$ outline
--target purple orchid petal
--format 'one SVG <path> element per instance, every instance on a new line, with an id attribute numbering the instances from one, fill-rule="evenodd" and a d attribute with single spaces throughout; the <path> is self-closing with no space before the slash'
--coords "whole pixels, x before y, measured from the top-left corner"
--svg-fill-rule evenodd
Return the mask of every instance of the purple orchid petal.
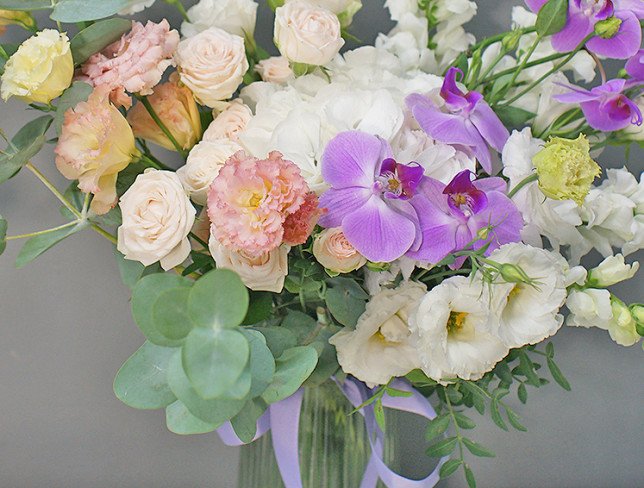
<path id="1" fill-rule="evenodd" d="M 586 45 L 589 50 L 599 55 L 614 59 L 626 59 L 635 55 L 641 47 L 642 37 L 641 27 L 638 18 L 634 13 L 627 11 L 619 11 L 614 16 L 621 19 L 622 23 L 616 35 L 608 40 L 597 36 L 589 40 Z"/>
<path id="2" fill-rule="evenodd" d="M 552 44 L 554 49 L 560 52 L 564 52 L 573 51 L 583 40 L 587 36 L 594 30 L 594 21 L 589 18 L 586 14 L 577 10 L 571 5 L 569 9 L 568 19 L 564 28 L 559 32 L 552 36 Z"/>
<path id="3" fill-rule="evenodd" d="M 493 226 L 486 240 L 479 240 L 474 244 L 473 248 L 478 249 L 482 247 L 488 242 L 490 242 L 490 246 L 486 252 L 487 255 L 502 245 L 511 242 L 519 242 L 521 238 L 520 232 L 524 225 L 523 218 L 521 214 L 513 202 L 506 196 L 499 192 L 491 192 L 487 194 L 488 198 L 488 206 L 486 210 L 471 217 L 468 222 L 468 226 L 474 236 L 481 230 L 489 225 Z"/>
<path id="4" fill-rule="evenodd" d="M 336 188 L 357 187 L 371 187 L 378 172 L 385 152 L 391 152 L 386 142 L 375 136 L 357 131 L 347 131 L 339 134 L 328 143 L 320 162 L 322 176 L 327 183 Z"/>
<path id="5" fill-rule="evenodd" d="M 386 172 L 395 173 L 397 164 L 394 158 L 387 158 L 382 161 L 382 162 L 380 170 L 381 175 Z"/>
<path id="6" fill-rule="evenodd" d="M 443 191 L 444 194 L 448 195 L 448 204 L 451 209 L 459 215 L 466 216 L 465 210 L 467 214 L 481 212 L 487 205 L 487 199 L 486 194 L 475 187 L 471 180 L 474 175 L 471 171 L 465 170 L 456 175 Z"/>
<path id="7" fill-rule="evenodd" d="M 409 250 L 417 250 L 420 246 L 423 238 L 420 229 L 419 218 L 415 208 L 408 200 L 395 199 L 387 202 L 388 206 L 396 212 L 404 216 L 414 224 L 415 232 L 415 236 L 414 241 Z"/>
<path id="8" fill-rule="evenodd" d="M 477 189 L 486 192 L 497 191 L 503 193 L 507 193 L 507 182 L 503 178 L 497 177 L 490 177 L 474 180 L 473 184 Z"/>
<path id="9" fill-rule="evenodd" d="M 374 195 L 363 205 L 347 215 L 343 220 L 342 227 L 345 237 L 361 254 L 371 261 L 376 262 L 390 262 L 402 256 L 410 249 L 416 238 L 416 227 L 413 222 L 387 205 L 382 199 Z"/>
<path id="10" fill-rule="evenodd" d="M 414 162 L 407 165 L 401 164 L 397 164 L 397 173 L 401 182 L 403 190 L 403 194 L 410 198 L 415 194 L 418 186 L 422 180 L 424 175 L 424 168 L 417 163 Z"/>
<path id="11" fill-rule="evenodd" d="M 464 170 L 457 174 L 448 185 L 444 188 L 443 193 L 444 194 L 467 193 L 476 189 L 472 183 L 472 176 L 474 176 L 473 172 L 469 170 Z"/>
<path id="12" fill-rule="evenodd" d="M 615 10 L 614 5 L 612 0 L 605 0 L 603 5 L 601 8 L 593 17 L 597 20 L 605 20 L 613 16 Z"/>
<path id="13" fill-rule="evenodd" d="M 644 19 L 644 2 L 641 0 L 613 0 L 617 11 L 623 10 L 630 11 L 635 14 L 638 19 Z"/>
<path id="14" fill-rule="evenodd" d="M 510 136 L 509 132 L 498 117 L 485 101 L 480 101 L 470 115 L 470 119 L 478 131 L 491 147 L 498 151 L 502 150 Z"/>
<path id="15" fill-rule="evenodd" d="M 630 59 L 626 64 L 625 68 L 628 74 L 635 79 L 640 81 L 644 80 L 644 49 L 640 49 L 637 54 Z"/>
<path id="16" fill-rule="evenodd" d="M 583 102 L 594 101 L 601 97 L 599 94 L 577 87 L 569 85 L 560 84 L 560 86 L 563 86 L 572 91 L 562 94 L 554 95 L 553 98 L 558 101 L 565 103 L 579 103 Z"/>
<path id="17" fill-rule="evenodd" d="M 327 228 L 334 227 L 340 227 L 345 216 L 366 203 L 372 195 L 371 189 L 357 187 L 348 187 L 340 189 L 330 189 L 320 196 L 319 203 L 319 207 L 328 210 L 320 217 L 319 224 L 323 227 Z"/>
<path id="18" fill-rule="evenodd" d="M 539 10 L 546 4 L 548 0 L 526 0 L 526 2 L 525 2 L 527 5 L 533 12 L 538 13 Z"/>
<path id="19" fill-rule="evenodd" d="M 423 195 L 419 195 L 410 201 L 419 216 L 420 228 L 422 236 L 422 243 L 418 249 L 410 251 L 406 254 L 409 258 L 431 263 L 436 263 L 440 261 L 452 252 L 456 246 L 456 232 L 462 221 L 454 218 L 450 213 L 437 206 L 428 198 Z M 446 207 L 446 199 L 442 197 Z"/>
<path id="20" fill-rule="evenodd" d="M 469 102 L 466 98 L 465 94 L 458 88 L 456 79 L 458 74 L 462 78 L 464 73 L 458 68 L 452 67 L 446 73 L 443 84 L 440 91 L 440 95 L 445 101 L 451 111 L 466 109 L 469 105 Z"/>

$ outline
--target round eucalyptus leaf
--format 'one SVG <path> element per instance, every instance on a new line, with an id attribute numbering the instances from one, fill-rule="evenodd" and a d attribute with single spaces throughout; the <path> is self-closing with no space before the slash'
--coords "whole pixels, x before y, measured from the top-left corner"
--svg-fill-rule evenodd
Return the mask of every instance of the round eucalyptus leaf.
<path id="1" fill-rule="evenodd" d="M 252 381 L 250 389 L 250 397 L 254 398 L 262 394 L 271 383 L 275 372 L 275 360 L 271 351 L 266 344 L 266 340 L 262 333 L 255 330 L 243 329 L 242 331 L 249 343 L 250 347 L 250 372 L 252 377 Z"/>
<path id="2" fill-rule="evenodd" d="M 217 429 L 218 425 L 205 422 L 193 415 L 181 401 L 176 401 L 166 408 L 166 423 L 168 430 L 176 434 L 185 435 L 201 434 L 211 432 Z"/>
<path id="3" fill-rule="evenodd" d="M 287 350 L 276 360 L 276 371 L 272 382 L 261 396 L 268 404 L 272 404 L 282 400 L 294 394 L 311 374 L 317 365 L 318 359 L 318 355 L 315 349 L 310 346 L 299 346 Z"/>
<path id="4" fill-rule="evenodd" d="M 184 287 L 167 289 L 160 293 L 153 306 L 152 314 L 154 325 L 160 334 L 172 341 L 180 341 L 184 339 L 193 328 L 193 324 L 188 314 L 188 297 L 192 288 Z"/>
<path id="5" fill-rule="evenodd" d="M 206 328 L 231 328 L 240 324 L 246 315 L 249 302 L 248 291 L 237 274 L 229 270 L 217 269 L 208 273 L 198 280 L 194 285 L 189 298 L 189 312 L 192 319 L 197 325 Z"/>

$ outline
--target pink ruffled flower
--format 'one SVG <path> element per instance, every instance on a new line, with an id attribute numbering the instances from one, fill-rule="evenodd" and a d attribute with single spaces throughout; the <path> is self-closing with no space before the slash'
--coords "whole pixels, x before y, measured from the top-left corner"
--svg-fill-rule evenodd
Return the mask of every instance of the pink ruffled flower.
<path id="1" fill-rule="evenodd" d="M 153 93 L 153 89 L 161 80 L 163 74 L 169 66 L 175 66 L 173 56 L 179 42 L 179 33 L 175 30 L 171 30 L 168 22 L 164 18 L 159 24 L 148 21 L 145 26 L 138 22 L 133 22 L 131 31 L 123 36 L 120 40 L 110 45 L 101 52 L 93 55 L 81 68 L 82 76 L 78 78 L 95 86 L 108 86 L 111 90 L 111 100 L 117 105 L 128 108 L 133 104 L 126 92 L 144 95 L 149 95 Z"/>
<path id="2" fill-rule="evenodd" d="M 319 207 L 319 203 L 317 195 L 312 192 L 307 194 L 304 202 L 298 211 L 288 216 L 285 221 L 284 226 L 284 231 L 283 242 L 291 246 L 304 244 L 309 237 L 323 212 Z"/>
<path id="3" fill-rule="evenodd" d="M 262 160 L 249 156 L 244 151 L 239 151 L 229 158 L 210 187 L 208 199 L 208 214 L 212 224 L 212 233 L 221 244 L 232 250 L 244 252 L 251 256 L 258 256 L 277 248 L 284 241 L 284 225 L 287 218 L 298 211 L 306 201 L 307 195 L 310 191 L 297 166 L 290 161 L 284 159 L 281 153 L 274 151 L 270 153 L 267 159 Z"/>

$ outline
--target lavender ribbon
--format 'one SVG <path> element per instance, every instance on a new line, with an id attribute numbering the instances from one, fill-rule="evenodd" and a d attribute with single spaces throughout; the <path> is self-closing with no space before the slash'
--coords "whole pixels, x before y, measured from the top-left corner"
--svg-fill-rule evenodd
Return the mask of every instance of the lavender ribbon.
<path id="1" fill-rule="evenodd" d="M 272 441 L 279 470 L 286 488 L 303 488 L 299 460 L 299 421 L 304 390 L 300 389 L 292 396 L 282 401 L 269 406 L 267 410 L 258 421 L 256 434 L 253 441 L 261 437 L 270 429 L 272 434 Z M 379 479 L 389 488 L 433 488 L 440 480 L 439 469 L 449 458 L 444 456 L 430 475 L 420 480 L 411 480 L 396 473 L 387 466 L 383 460 L 384 434 L 377 424 L 372 405 L 368 405 L 359 411 L 364 417 L 372 453 L 359 488 L 375 488 Z M 391 387 L 398 390 L 409 392 L 412 396 L 402 397 L 393 397 L 385 394 L 382 401 L 384 406 L 392 409 L 409 412 L 431 420 L 437 416 L 428 400 L 405 381 L 398 379 L 392 382 Z M 370 398 L 370 392 L 364 384 L 352 378 L 347 378 L 342 384 L 336 383 L 345 396 L 355 408 Z M 240 446 L 244 444 L 235 433 L 228 421 L 216 431 L 227 446 Z"/>

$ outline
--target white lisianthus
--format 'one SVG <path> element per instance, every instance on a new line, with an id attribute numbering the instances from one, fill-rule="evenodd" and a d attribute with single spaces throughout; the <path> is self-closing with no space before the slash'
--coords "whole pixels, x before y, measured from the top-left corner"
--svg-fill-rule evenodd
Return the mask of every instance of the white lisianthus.
<path id="1" fill-rule="evenodd" d="M 592 286 L 607 287 L 612 285 L 632 278 L 639 269 L 639 263 L 635 262 L 631 265 L 625 264 L 624 255 L 619 254 L 605 258 L 596 268 L 589 271 L 589 281 Z"/>
<path id="2" fill-rule="evenodd" d="M 194 223 L 196 212 L 185 192 L 177 175 L 172 172 L 149 169 L 136 178 L 135 182 L 121 198 L 119 204 L 122 215 L 122 224 L 118 229 L 118 249 L 127 259 L 138 261 L 147 266 L 159 261 L 165 271 L 180 265 L 188 256 L 191 248 L 188 235 Z"/>
<path id="3" fill-rule="evenodd" d="M 294 0 L 276 9 L 276 14 L 274 32 L 274 41 L 283 56 L 287 57 L 291 62 L 317 66 L 327 64 L 339 51 L 344 44 L 341 34 L 341 26 L 337 15 L 329 10 L 302 0 Z"/>
<path id="4" fill-rule="evenodd" d="M 217 140 L 205 140 L 194 146 L 190 152 L 185 165 L 178 169 L 176 173 L 180 180 L 185 190 L 193 201 L 199 205 L 204 206 L 207 202 L 207 196 L 208 190 L 212 182 L 217 176 L 220 169 L 231 156 L 242 149 L 237 143 L 226 139 L 221 139 Z"/>
<path id="5" fill-rule="evenodd" d="M 336 347 L 338 360 L 344 372 L 352 375 L 371 386 L 386 384 L 392 377 L 403 376 L 420 365 L 415 343 L 408 322 L 426 291 L 425 286 L 414 282 L 405 282 L 395 289 L 386 289 L 371 298 L 364 313 L 360 317 L 354 330 L 341 330 L 328 341 Z"/>
<path id="6" fill-rule="evenodd" d="M 119 11 L 119 15 L 131 15 L 142 11 L 147 8 L 151 7 L 155 2 L 155 0 L 129 0 L 127 4 L 123 9 Z"/>
<path id="7" fill-rule="evenodd" d="M 444 281 L 425 295 L 411 321 L 412 330 L 418 339 L 417 345 L 423 371 L 431 378 L 440 382 L 446 382 L 457 377 L 467 380 L 477 380 L 493 368 L 495 364 L 506 356 L 509 350 L 506 345 L 489 331 L 498 327 L 494 324 L 499 320 L 498 315 L 490 309 L 485 291 L 480 282 L 472 282 L 468 277 L 454 277 Z"/>
<path id="8" fill-rule="evenodd" d="M 290 247 L 283 245 L 257 257 L 250 257 L 242 252 L 234 251 L 225 247 L 211 233 L 209 244 L 209 249 L 218 268 L 229 269 L 238 274 L 245 285 L 250 289 L 256 291 L 265 291 L 278 293 L 282 291 L 285 279 L 288 273 L 288 254 Z"/>
<path id="9" fill-rule="evenodd" d="M 181 31 L 184 37 L 191 37 L 212 27 L 220 28 L 231 34 L 247 38 L 252 38 L 254 34 L 258 4 L 252 0 L 201 0 L 189 9 L 187 13 L 189 20 L 182 23 Z"/>
<path id="10" fill-rule="evenodd" d="M 244 130 L 253 115 L 249 107 L 243 103 L 240 99 L 235 99 L 222 110 L 213 120 L 203 135 L 203 140 L 208 141 L 214 141 L 220 139 L 227 139 L 237 142 L 239 133 Z"/>
<path id="11" fill-rule="evenodd" d="M 182 40 L 177 47 L 176 57 L 181 81 L 190 89 L 201 104 L 214 107 L 221 101 L 231 97 L 242 82 L 245 74 L 250 67 L 246 56 L 243 38 L 229 33 L 219 28 L 214 27 L 203 31 L 192 37 Z"/>
<path id="12" fill-rule="evenodd" d="M 559 312 L 566 299 L 566 273 L 568 266 L 564 259 L 557 254 L 521 243 L 512 243 L 501 246 L 487 258 L 499 264 L 507 264 L 521 268 L 529 278 L 536 280 L 533 286 L 523 283 L 500 283 L 492 285 L 490 290 L 492 306 L 499 314 L 499 320 L 490 323 L 492 333 L 501 339 L 508 348 L 522 347 L 527 344 L 535 344 L 556 333 L 563 323 L 563 317 Z"/>

